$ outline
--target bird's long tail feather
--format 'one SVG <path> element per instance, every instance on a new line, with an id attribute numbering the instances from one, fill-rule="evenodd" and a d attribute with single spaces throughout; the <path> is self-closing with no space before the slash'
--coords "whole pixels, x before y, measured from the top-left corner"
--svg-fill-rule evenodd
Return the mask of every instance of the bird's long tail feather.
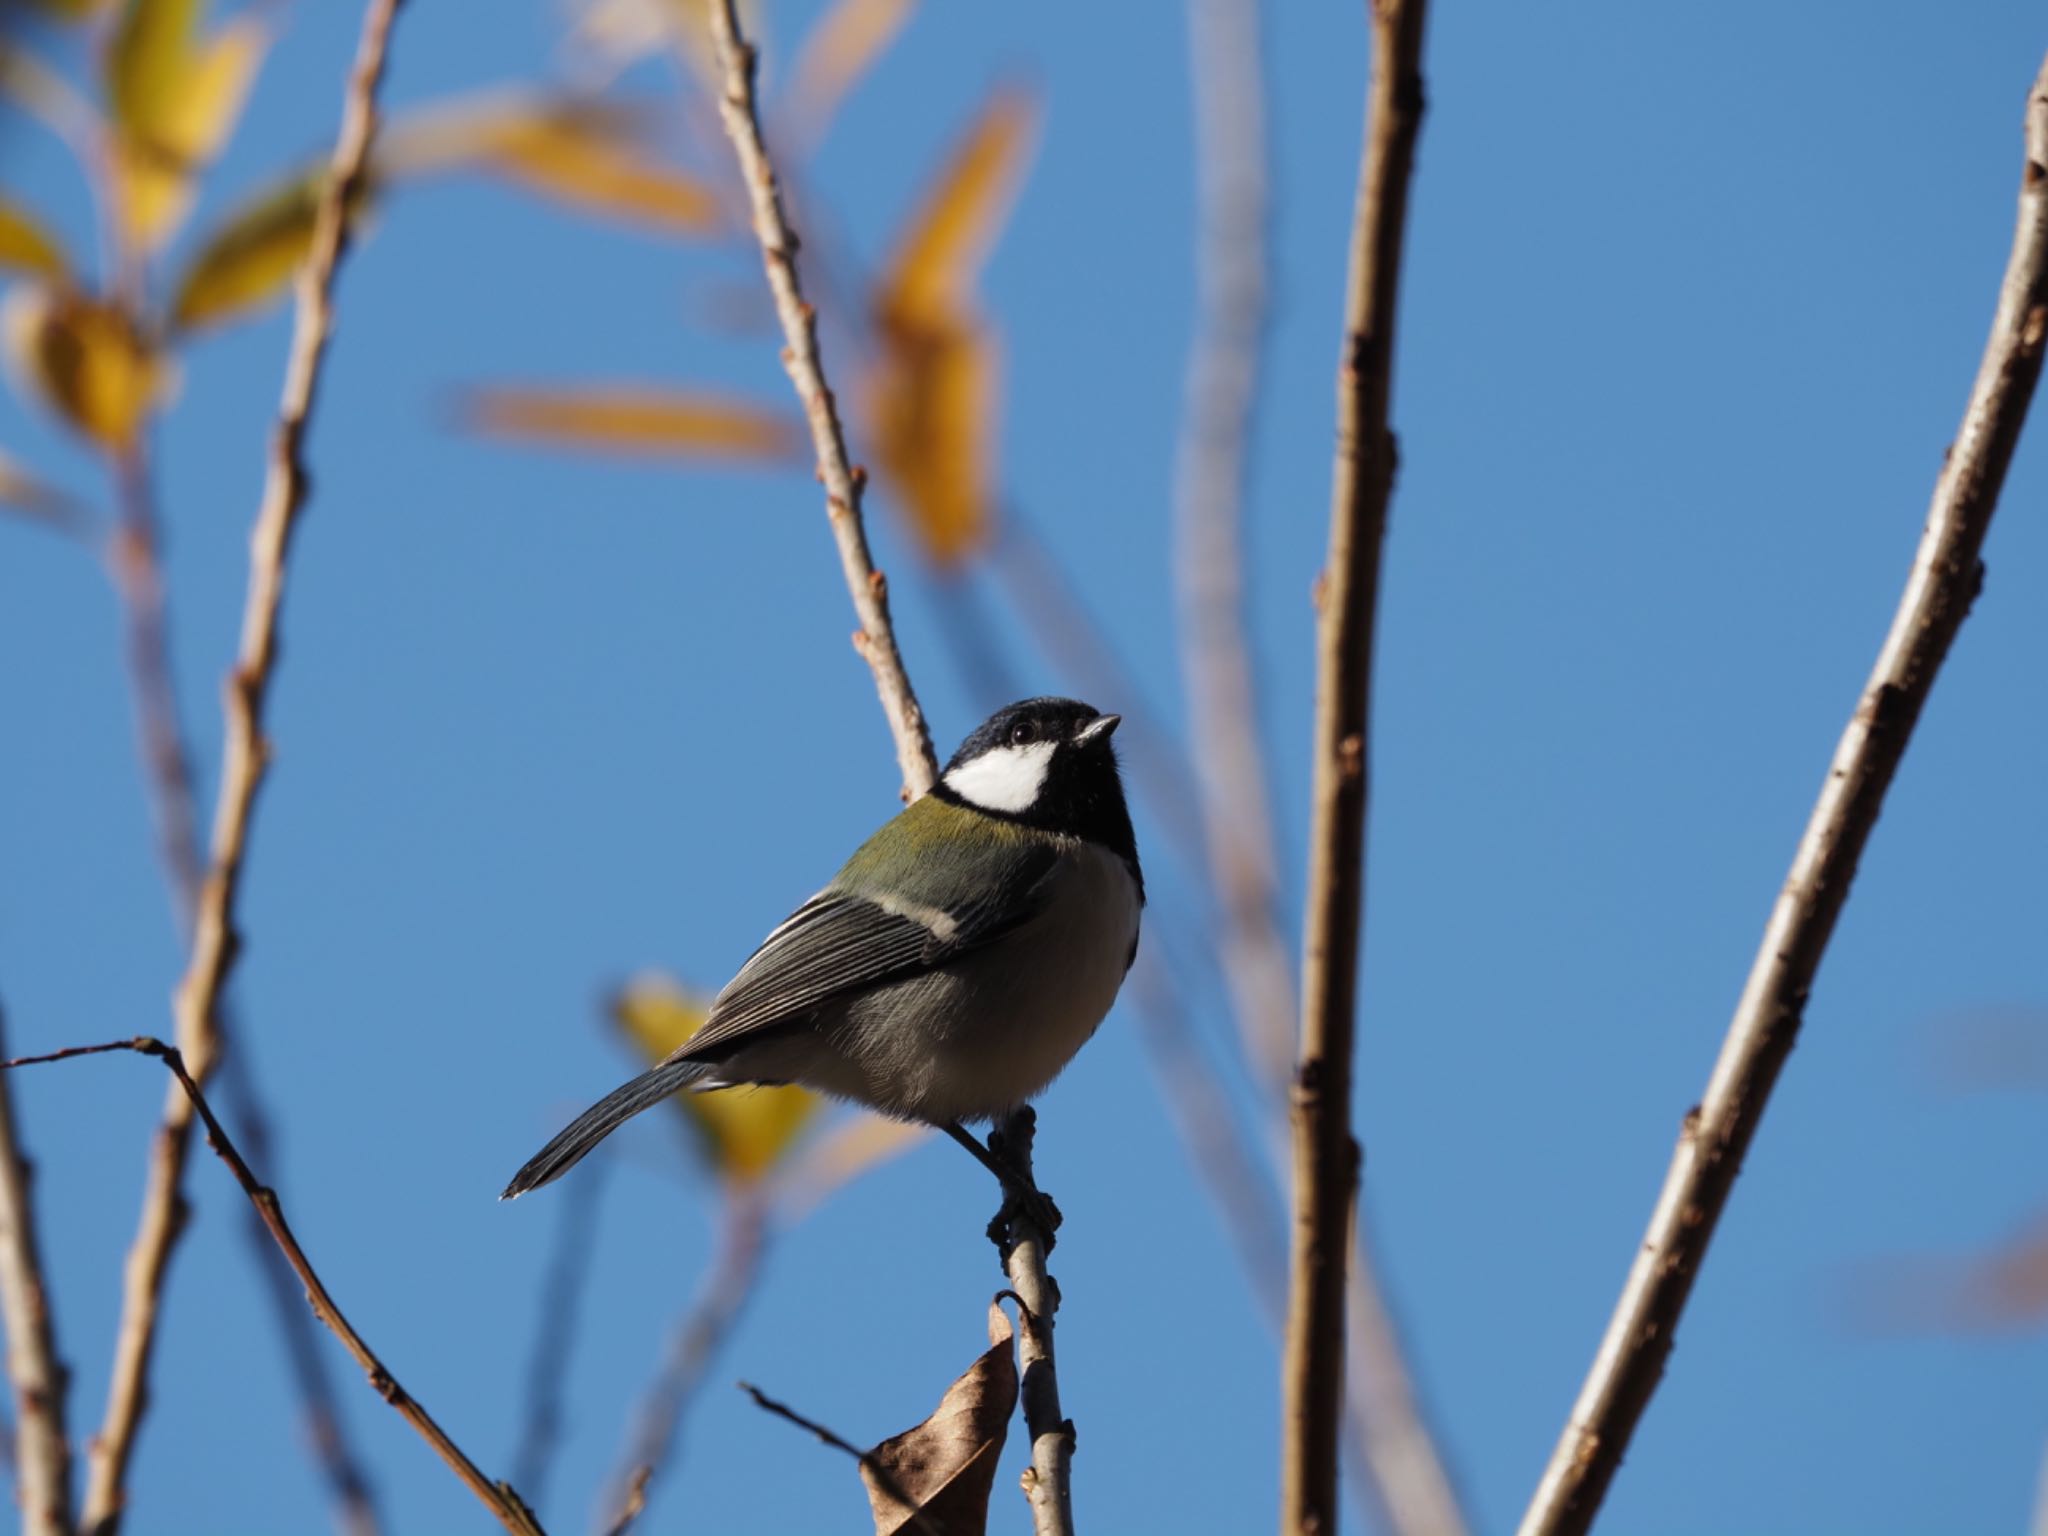
<path id="1" fill-rule="evenodd" d="M 562 1175 L 623 1122 L 706 1074 L 706 1063 L 672 1059 L 623 1084 L 570 1123 L 518 1171 L 499 1198 L 510 1199 L 548 1183 Z"/>

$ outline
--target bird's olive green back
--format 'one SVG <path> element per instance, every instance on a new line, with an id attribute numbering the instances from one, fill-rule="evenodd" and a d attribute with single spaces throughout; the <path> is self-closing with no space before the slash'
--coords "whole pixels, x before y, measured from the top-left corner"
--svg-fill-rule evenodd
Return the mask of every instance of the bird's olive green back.
<path id="1" fill-rule="evenodd" d="M 877 831 L 850 858 L 833 882 L 833 889 L 867 895 L 882 893 L 947 910 L 988 890 L 1008 885 L 1007 874 L 1043 860 L 1046 848 L 1059 842 L 1052 834 L 986 815 L 927 794 L 911 804 Z"/>

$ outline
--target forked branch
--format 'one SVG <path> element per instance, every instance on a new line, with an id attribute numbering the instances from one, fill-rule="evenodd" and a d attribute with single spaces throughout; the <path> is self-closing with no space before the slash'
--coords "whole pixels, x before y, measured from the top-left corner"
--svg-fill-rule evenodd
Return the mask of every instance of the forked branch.
<path id="1" fill-rule="evenodd" d="M 1662 1374 L 1681 1313 L 1781 1068 L 1795 1043 L 1812 983 L 1881 806 L 1942 662 L 1982 583 L 1980 550 L 2041 369 L 2048 318 L 2048 60 L 2027 97 L 2018 226 L 1985 353 L 1956 438 L 1938 477 L 1927 522 L 1897 612 L 1805 827 L 1701 1103 L 1686 1114 L 1667 1177 L 1593 1365 L 1520 1528 L 1521 1536 L 1559 1536 L 1588 1530 Z"/>
<path id="2" fill-rule="evenodd" d="M 490 1510 L 505 1528 L 517 1536 L 544 1536 L 535 1517 L 508 1483 L 493 1482 L 468 1458 L 416 1399 L 406 1392 L 340 1310 L 292 1232 L 275 1192 L 258 1180 L 218 1120 L 179 1050 L 152 1037 L 143 1036 L 100 1044 L 72 1047 L 51 1053 L 0 1061 L 0 1071 L 117 1052 L 132 1052 L 160 1059 L 175 1079 L 173 1087 L 185 1098 L 205 1130 L 209 1145 L 226 1164 L 302 1284 L 311 1310 L 341 1341 L 366 1374 L 374 1390 L 406 1420 Z"/>
<path id="3" fill-rule="evenodd" d="M 1411 172 L 1423 108 L 1421 56 L 1426 0 L 1377 0 L 1372 9 L 1373 48 L 1364 146 L 1352 233 L 1343 350 L 1337 380 L 1337 436 L 1328 558 L 1319 585 L 1317 680 L 1300 1053 L 1293 1085 L 1293 1232 L 1289 1314 L 1283 1348 L 1282 1530 L 1292 1536 L 1331 1536 L 1338 1528 L 1338 1445 L 1344 1396 L 1346 1269 L 1352 1245 L 1360 1157 L 1350 1124 L 1358 961 L 1362 918 L 1371 668 L 1381 545 L 1395 468 L 1395 442 L 1388 425 L 1399 276 Z"/>

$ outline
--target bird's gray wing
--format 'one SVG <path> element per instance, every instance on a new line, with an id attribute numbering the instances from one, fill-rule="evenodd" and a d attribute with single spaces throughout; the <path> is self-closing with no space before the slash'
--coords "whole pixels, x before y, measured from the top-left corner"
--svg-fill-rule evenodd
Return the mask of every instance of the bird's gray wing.
<path id="1" fill-rule="evenodd" d="M 670 1059 L 713 1062 L 724 1059 L 749 1035 L 800 1019 L 834 997 L 929 972 L 1017 927 L 1042 910 L 1060 854 L 1051 844 L 1038 844 L 1005 861 L 1002 875 L 979 902 L 949 914 L 916 904 L 843 889 L 828 889 L 801 906 L 768 936 L 715 1001 L 706 1022 Z"/>

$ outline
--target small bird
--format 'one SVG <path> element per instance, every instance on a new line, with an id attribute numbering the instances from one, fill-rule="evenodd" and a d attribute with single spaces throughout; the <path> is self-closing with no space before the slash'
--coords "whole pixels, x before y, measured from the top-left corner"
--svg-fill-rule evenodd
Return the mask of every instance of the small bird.
<path id="1" fill-rule="evenodd" d="M 561 1176 L 622 1122 L 679 1090 L 792 1083 L 945 1131 L 987 1167 L 1046 1225 L 1058 1221 L 1048 1202 L 964 1126 L 999 1119 L 1043 1091 L 1090 1038 L 1111 1006 L 1136 953 L 1144 894 L 1142 872 L 1110 738 L 1121 718 L 1075 701 L 1047 696 L 998 710 L 963 742 L 930 792 L 907 806 L 864 843 L 829 884 L 775 928 L 716 999 L 702 1027 L 663 1063 L 621 1086 L 573 1121 L 516 1174 L 500 1198 L 512 1198 Z"/>

